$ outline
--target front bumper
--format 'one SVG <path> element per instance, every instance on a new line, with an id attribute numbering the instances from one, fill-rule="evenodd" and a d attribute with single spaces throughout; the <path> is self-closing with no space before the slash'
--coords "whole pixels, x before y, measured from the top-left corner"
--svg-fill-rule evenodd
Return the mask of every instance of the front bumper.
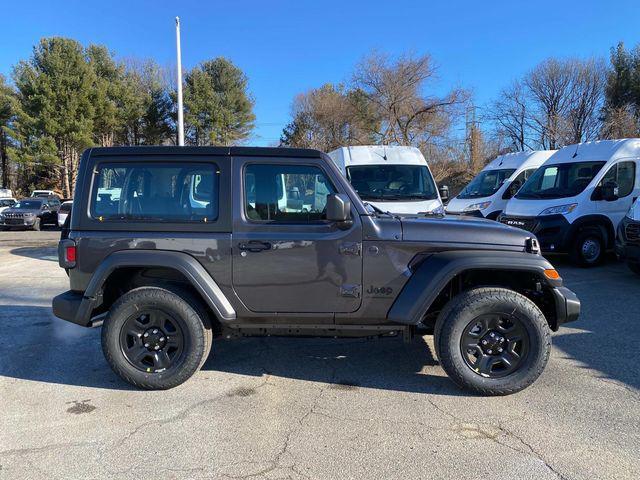
<path id="1" fill-rule="evenodd" d="M 563 215 L 554 215 L 530 217 L 521 217 L 502 214 L 498 217 L 498 222 L 511 226 L 523 229 L 534 234 L 538 240 L 543 252 L 548 252 L 567 253 L 569 248 L 570 232 L 571 225 Z"/>
<path id="2" fill-rule="evenodd" d="M 0 222 L 0 226 L 11 227 L 32 227 L 34 224 L 37 217 L 4 217 Z"/>
<path id="3" fill-rule="evenodd" d="M 617 227 L 615 247 L 615 252 L 618 258 L 625 261 L 640 264 L 640 222 L 624 217 L 624 218 Z"/>
<path id="4" fill-rule="evenodd" d="M 580 314 L 581 308 L 580 300 L 579 300 L 574 292 L 565 287 L 557 287 L 552 290 L 555 303 L 556 316 L 555 321 L 551 326 L 554 331 L 558 329 L 560 325 L 577 320 Z"/>

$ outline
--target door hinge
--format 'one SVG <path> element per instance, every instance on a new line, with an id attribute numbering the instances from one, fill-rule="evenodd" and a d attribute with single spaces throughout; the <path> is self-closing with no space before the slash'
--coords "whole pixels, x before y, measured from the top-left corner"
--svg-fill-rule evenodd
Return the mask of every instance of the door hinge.
<path id="1" fill-rule="evenodd" d="M 357 242 L 345 242 L 339 245 L 339 254 L 361 256 L 361 243 Z"/>
<path id="2" fill-rule="evenodd" d="M 344 297 L 356 298 L 360 298 L 361 294 L 361 285 L 343 284 L 340 289 L 340 295 Z"/>

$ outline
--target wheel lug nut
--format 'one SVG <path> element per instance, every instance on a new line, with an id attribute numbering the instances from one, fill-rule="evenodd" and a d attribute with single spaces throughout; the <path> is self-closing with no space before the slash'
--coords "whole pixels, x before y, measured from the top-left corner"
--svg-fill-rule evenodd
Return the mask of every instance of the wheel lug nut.
<path id="1" fill-rule="evenodd" d="M 503 350 L 503 348 L 502 347 L 498 347 L 497 351 L 500 352 L 504 351 Z"/>
<path id="2" fill-rule="evenodd" d="M 150 346 L 148 345 L 150 344 L 146 343 L 143 345 L 147 348 Z"/>
<path id="3" fill-rule="evenodd" d="M 160 348 L 157 344 L 154 348 L 155 350 L 159 350 Z"/>
<path id="4" fill-rule="evenodd" d="M 482 340 L 481 344 L 482 343 L 484 345 L 488 344 L 487 343 L 487 340 Z"/>
<path id="5" fill-rule="evenodd" d="M 158 332 L 157 328 L 156 330 L 155 328 L 153 331 L 153 334 L 157 334 Z"/>
<path id="6" fill-rule="evenodd" d="M 165 341 L 165 337 L 161 337 L 160 340 L 161 341 Z"/>
<path id="7" fill-rule="evenodd" d="M 148 332 L 144 333 L 144 336 L 145 338 L 149 336 Z"/>
<path id="8" fill-rule="evenodd" d="M 493 353 L 491 349 L 488 349 L 487 352 L 488 354 L 492 354 Z"/>

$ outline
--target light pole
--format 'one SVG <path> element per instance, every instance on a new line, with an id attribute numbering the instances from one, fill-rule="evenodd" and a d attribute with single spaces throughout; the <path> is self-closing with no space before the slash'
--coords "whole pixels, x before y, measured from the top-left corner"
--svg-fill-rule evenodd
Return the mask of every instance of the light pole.
<path id="1" fill-rule="evenodd" d="M 182 79 L 181 56 L 180 31 L 180 21 L 179 17 L 175 17 L 176 25 L 176 38 L 177 60 L 177 110 L 178 132 L 178 146 L 184 146 L 184 134 L 183 111 Z"/>

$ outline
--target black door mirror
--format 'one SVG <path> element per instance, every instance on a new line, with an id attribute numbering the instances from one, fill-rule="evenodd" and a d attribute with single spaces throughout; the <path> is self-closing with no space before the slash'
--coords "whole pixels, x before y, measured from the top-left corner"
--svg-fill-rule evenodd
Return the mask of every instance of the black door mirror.
<path id="1" fill-rule="evenodd" d="M 601 198 L 606 201 L 616 201 L 619 197 L 618 193 L 619 189 L 617 183 L 612 181 L 608 181 L 600 187 L 601 193 Z"/>
<path id="2" fill-rule="evenodd" d="M 442 201 L 445 202 L 449 200 L 449 195 L 450 195 L 449 191 L 449 187 L 445 185 L 443 185 L 439 187 L 439 193 Z"/>
<path id="3" fill-rule="evenodd" d="M 351 202 L 347 195 L 343 194 L 330 194 L 327 196 L 326 213 L 326 217 L 328 221 L 337 223 L 338 228 L 345 229 L 349 228 L 353 222 L 351 219 Z"/>

